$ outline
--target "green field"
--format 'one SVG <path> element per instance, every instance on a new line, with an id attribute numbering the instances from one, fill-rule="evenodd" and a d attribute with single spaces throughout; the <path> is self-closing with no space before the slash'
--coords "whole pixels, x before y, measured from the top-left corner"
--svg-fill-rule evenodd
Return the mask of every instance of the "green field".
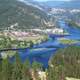
<path id="1" fill-rule="evenodd" d="M 63 38 L 59 39 L 59 42 L 63 44 L 72 44 L 79 43 L 80 41 L 76 40 L 67 39 Z"/>

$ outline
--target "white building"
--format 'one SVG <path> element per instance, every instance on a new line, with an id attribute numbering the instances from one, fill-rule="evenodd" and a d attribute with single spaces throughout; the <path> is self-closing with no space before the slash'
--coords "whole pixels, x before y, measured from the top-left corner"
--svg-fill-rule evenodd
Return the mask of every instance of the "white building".
<path id="1" fill-rule="evenodd" d="M 52 33 L 55 34 L 61 34 L 65 31 L 64 30 L 59 28 L 56 28 L 52 30 Z"/>

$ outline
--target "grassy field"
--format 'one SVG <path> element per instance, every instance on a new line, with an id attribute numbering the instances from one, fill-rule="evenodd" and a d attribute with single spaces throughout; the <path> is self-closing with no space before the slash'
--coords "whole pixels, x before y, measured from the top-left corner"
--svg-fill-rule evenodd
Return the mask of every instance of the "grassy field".
<path id="1" fill-rule="evenodd" d="M 76 40 L 67 39 L 63 38 L 59 39 L 60 43 L 65 44 L 74 44 L 80 42 L 80 41 Z"/>

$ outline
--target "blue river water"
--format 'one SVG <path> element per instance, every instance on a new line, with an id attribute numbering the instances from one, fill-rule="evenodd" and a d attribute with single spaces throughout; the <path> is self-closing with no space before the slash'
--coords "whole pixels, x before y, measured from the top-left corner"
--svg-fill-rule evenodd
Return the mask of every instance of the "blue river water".
<path id="1" fill-rule="evenodd" d="M 48 67 L 48 62 L 52 55 L 53 56 L 55 54 L 58 49 L 68 47 L 66 46 L 70 46 L 71 45 L 62 44 L 59 42 L 57 38 L 61 38 L 61 37 L 73 40 L 80 40 L 80 30 L 76 28 L 69 26 L 66 22 L 61 20 L 62 21 L 58 21 L 58 23 L 60 26 L 60 28 L 62 28 L 68 32 L 70 34 L 66 36 L 67 35 L 64 35 L 60 36 L 62 35 L 57 35 L 49 34 L 49 38 L 50 37 L 48 41 L 45 42 L 40 44 L 34 45 L 32 49 L 27 48 L 23 50 L 18 50 L 18 52 L 20 56 L 22 62 L 23 62 L 27 59 L 29 59 L 30 63 L 32 63 L 34 61 L 38 62 L 44 65 L 42 66 L 46 68 Z M 77 44 L 71 44 L 74 45 L 80 46 L 80 43 L 75 43 Z M 10 58 L 11 61 L 15 60 L 14 59 L 14 57 Z"/>

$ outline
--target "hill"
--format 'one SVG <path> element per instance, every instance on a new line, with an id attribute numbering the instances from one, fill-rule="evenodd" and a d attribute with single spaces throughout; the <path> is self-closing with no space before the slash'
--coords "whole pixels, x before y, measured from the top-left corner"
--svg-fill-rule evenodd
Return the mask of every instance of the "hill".
<path id="1" fill-rule="evenodd" d="M 67 2 L 63 4 L 62 3 L 62 7 L 67 8 L 74 9 L 72 8 L 79 9 L 80 9 L 80 1 L 79 0 L 75 0 L 73 1 Z"/>
<path id="2" fill-rule="evenodd" d="M 51 59 L 50 63 L 51 67 L 49 67 L 49 72 L 48 70 L 49 74 L 49 78 L 51 78 L 47 80 L 54 80 L 52 79 L 59 80 L 65 80 L 66 79 L 67 80 L 66 77 L 76 78 L 80 79 L 80 67 L 79 69 L 80 65 L 80 53 L 79 55 L 80 51 L 80 47 L 78 46 L 71 46 L 63 49 L 61 49 L 54 55 L 53 56 Z"/>
<path id="3" fill-rule="evenodd" d="M 55 7 L 56 8 L 70 8 L 68 9 L 76 8 L 80 9 L 80 1 L 78 0 L 73 0 L 75 1 L 71 0 L 73 1 L 66 1 L 68 2 L 64 1 L 53 1 L 41 2 L 46 6 L 47 6 L 51 8 Z"/>
<path id="4" fill-rule="evenodd" d="M 55 7 L 59 7 L 65 2 L 63 1 L 49 1 L 45 2 L 42 2 L 40 3 L 51 8 Z"/>
<path id="5" fill-rule="evenodd" d="M 6 29 L 12 25 L 13 25 L 17 24 L 15 28 L 20 29 L 35 28 L 37 27 L 38 28 L 43 26 L 41 22 L 41 21 L 43 18 L 46 22 L 48 19 L 48 17 L 46 13 L 38 8 L 30 5 L 28 5 L 16 0 L 1 0 L 0 3 L 0 29 Z"/>

